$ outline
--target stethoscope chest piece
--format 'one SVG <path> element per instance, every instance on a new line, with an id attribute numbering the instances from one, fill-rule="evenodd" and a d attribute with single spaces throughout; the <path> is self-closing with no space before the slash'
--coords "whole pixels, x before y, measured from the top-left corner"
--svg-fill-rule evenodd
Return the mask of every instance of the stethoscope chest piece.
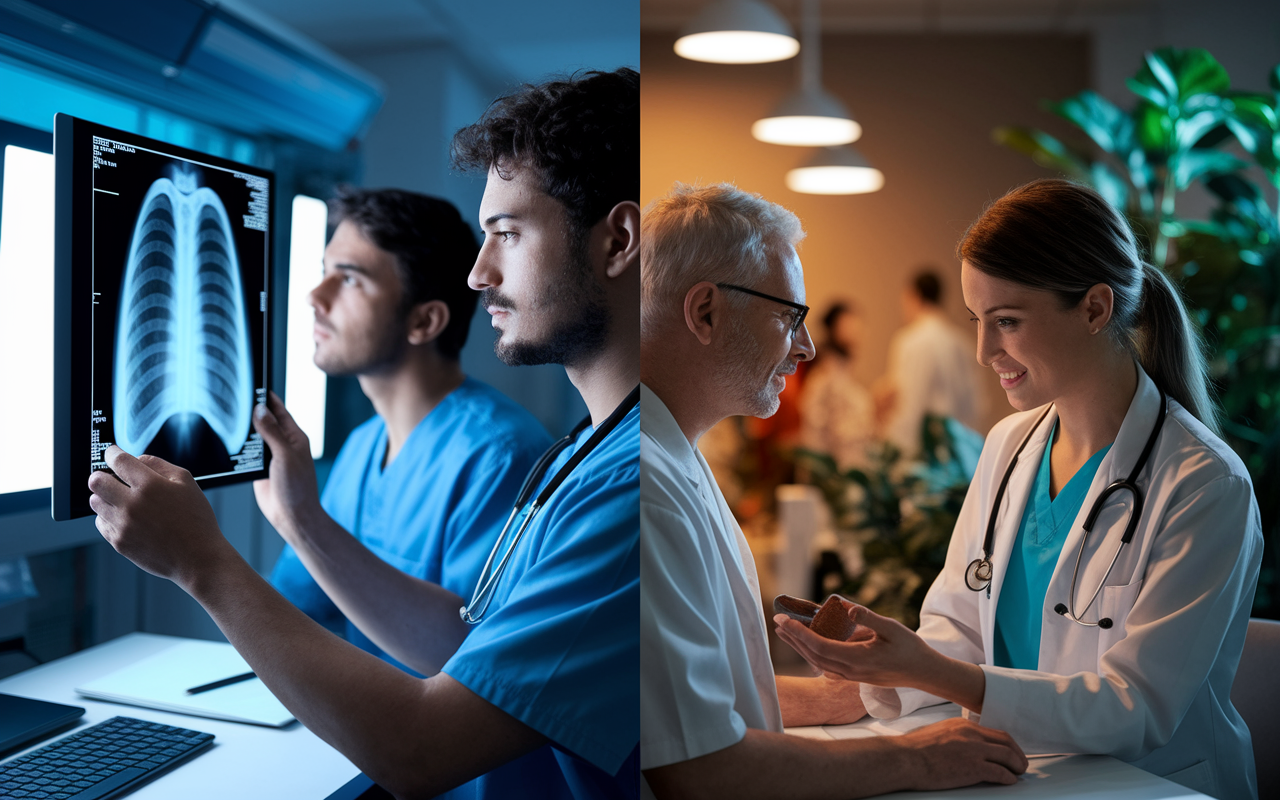
<path id="1" fill-rule="evenodd" d="M 965 580 L 968 588 L 974 591 L 980 591 L 989 585 L 993 575 L 993 569 L 989 559 L 983 558 L 973 560 L 968 566 L 965 573 Z"/>

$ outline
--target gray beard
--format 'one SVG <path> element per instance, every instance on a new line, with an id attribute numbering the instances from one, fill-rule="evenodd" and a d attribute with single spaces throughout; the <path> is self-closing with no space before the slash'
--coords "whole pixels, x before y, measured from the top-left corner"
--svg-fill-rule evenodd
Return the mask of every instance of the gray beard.
<path id="1" fill-rule="evenodd" d="M 773 377 L 776 373 L 777 364 L 770 372 L 762 385 L 759 366 L 764 354 L 764 349 L 744 323 L 735 316 L 730 318 L 730 340 L 736 344 L 731 357 L 723 360 L 718 364 L 715 383 L 725 395 L 733 399 L 742 406 L 735 413 L 767 419 L 779 409 L 779 400 L 771 385 Z"/>

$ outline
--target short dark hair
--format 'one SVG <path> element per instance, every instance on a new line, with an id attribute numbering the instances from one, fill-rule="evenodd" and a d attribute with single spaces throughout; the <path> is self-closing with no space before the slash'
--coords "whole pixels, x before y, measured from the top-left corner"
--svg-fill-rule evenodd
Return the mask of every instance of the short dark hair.
<path id="1" fill-rule="evenodd" d="M 455 206 L 446 200 L 400 189 L 362 189 L 341 185 L 329 205 L 331 229 L 343 221 L 350 221 L 379 248 L 395 256 L 397 271 L 403 287 L 402 314 L 417 304 L 439 299 L 449 308 L 449 323 L 435 341 L 438 353 L 456 361 L 466 341 L 479 294 L 467 286 L 467 277 L 475 262 L 479 248 L 474 234 Z"/>
<path id="2" fill-rule="evenodd" d="M 591 71 L 537 85 L 526 84 L 513 94 L 495 100 L 477 122 L 456 132 L 452 142 L 452 165 L 463 170 L 496 168 L 501 178 L 508 179 L 514 168 L 531 167 L 540 180 L 542 190 L 563 205 L 578 236 L 594 225 L 621 201 L 639 201 L 639 74 L 635 69 L 621 68 L 613 72 Z"/>
<path id="3" fill-rule="evenodd" d="M 940 279 L 936 273 L 930 269 L 919 271 L 912 281 L 913 290 L 920 299 L 931 305 L 940 305 L 942 291 Z"/>

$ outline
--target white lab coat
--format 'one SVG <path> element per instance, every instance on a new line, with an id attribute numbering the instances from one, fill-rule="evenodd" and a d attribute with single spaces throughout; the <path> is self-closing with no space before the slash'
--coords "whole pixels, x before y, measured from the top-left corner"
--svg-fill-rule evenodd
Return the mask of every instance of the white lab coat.
<path id="1" fill-rule="evenodd" d="M 980 556 L 991 503 L 1015 451 L 1044 408 L 1009 416 L 991 430 L 952 537 L 945 568 L 926 595 L 919 634 L 941 653 L 983 666 L 986 682 L 981 724 L 1009 732 L 1027 753 L 1097 753 L 1110 755 L 1218 798 L 1257 798 L 1250 734 L 1229 699 L 1257 583 L 1263 543 L 1258 507 L 1241 459 L 1172 398 L 1167 417 L 1139 484 L 1145 491 L 1145 504 L 1132 541 L 1123 549 L 1094 607 L 1081 610 L 1111 564 L 1133 502 L 1129 491 L 1110 496 L 1088 540 L 1080 570 L 1076 609 L 1087 621 L 1110 616 L 1112 628 L 1083 627 L 1054 612 L 1054 605 L 1067 602 L 1085 519 L 1097 496 L 1114 481 L 1128 477 L 1156 421 L 1160 399 L 1154 383 L 1140 368 L 1137 391 L 1110 452 L 1104 457 L 1060 555 L 1044 601 L 1038 671 L 992 667 L 995 613 L 1016 533 L 1057 412 L 1051 410 L 1018 459 L 1000 508 L 991 558 L 995 573 L 989 593 L 969 591 L 964 580 L 965 566 Z M 862 696 L 873 717 L 890 718 L 939 701 L 921 691 L 863 686 Z"/>

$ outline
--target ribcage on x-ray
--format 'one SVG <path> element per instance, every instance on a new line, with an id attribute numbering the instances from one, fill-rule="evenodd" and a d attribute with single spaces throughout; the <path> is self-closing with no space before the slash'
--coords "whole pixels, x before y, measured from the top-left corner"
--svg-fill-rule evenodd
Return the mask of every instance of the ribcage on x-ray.
<path id="1" fill-rule="evenodd" d="M 237 256 L 226 211 L 218 195 L 207 187 L 183 194 L 168 177 L 154 182 L 145 198 L 134 231 L 123 283 L 115 356 L 114 421 L 116 444 L 129 453 L 143 453 L 167 420 L 175 414 L 194 413 L 205 419 L 231 455 L 239 452 L 247 439 L 253 396 L 247 322 Z"/>

